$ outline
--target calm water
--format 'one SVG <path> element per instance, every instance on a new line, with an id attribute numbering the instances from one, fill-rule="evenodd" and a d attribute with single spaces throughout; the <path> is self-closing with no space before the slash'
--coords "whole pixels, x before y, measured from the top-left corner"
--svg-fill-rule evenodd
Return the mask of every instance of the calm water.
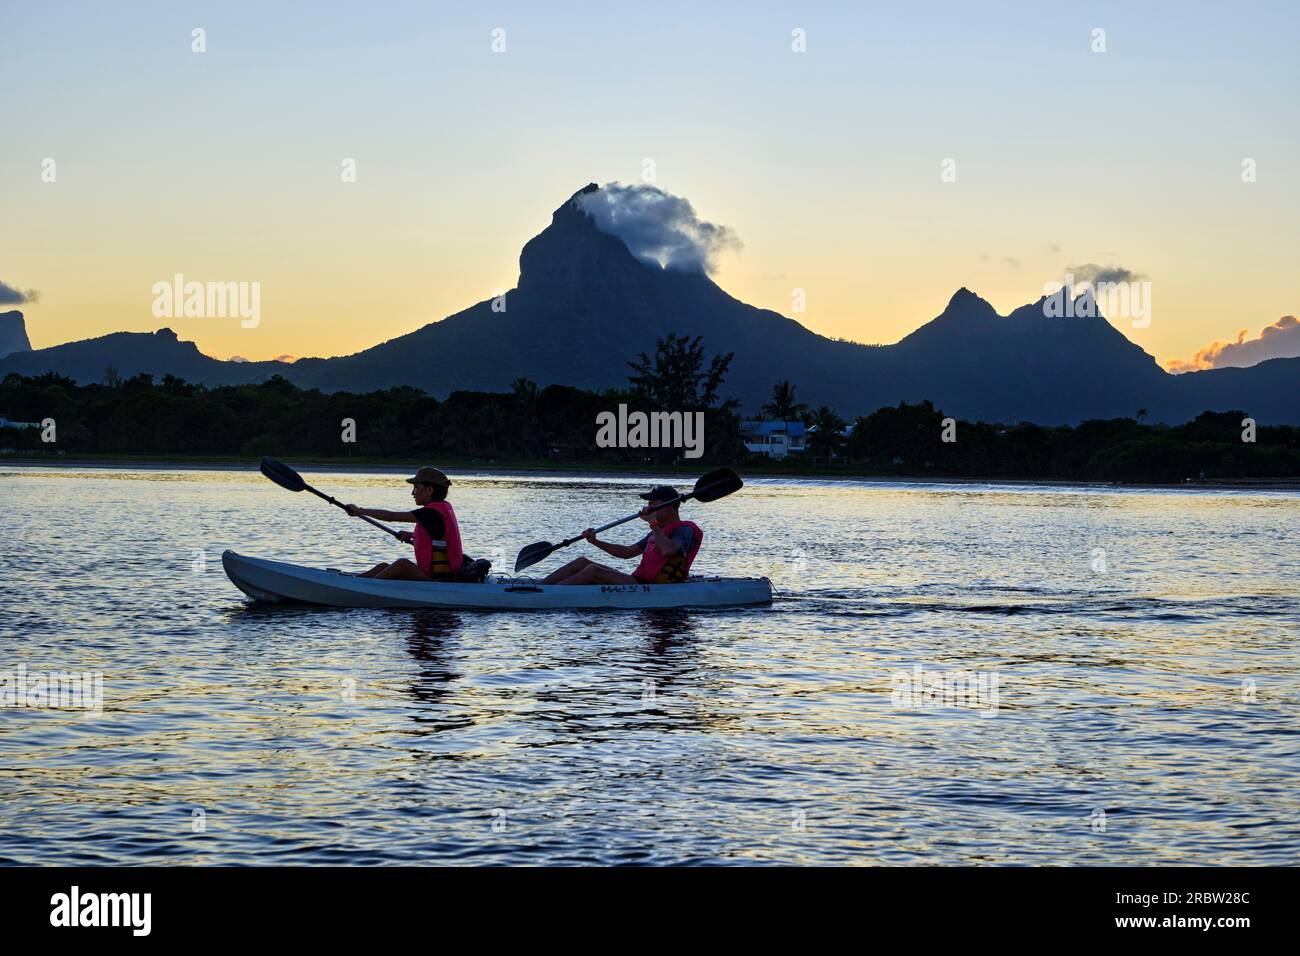
<path id="1" fill-rule="evenodd" d="M 389 539 L 310 496 L 286 493 L 252 472 L 111 470 L 0 470 L 0 671 L 102 671 L 103 710 L 0 709 L 0 861 L 27 863 L 874 863 L 1295 864 L 1300 843 L 1300 668 L 1295 651 L 1300 615 L 1300 497 L 1293 494 L 757 481 L 726 501 L 691 509 L 708 534 L 697 570 L 770 574 L 781 595 L 771 609 L 657 613 L 343 611 L 254 607 L 224 578 L 222 549 L 327 566 L 359 567 L 400 553 Z M 454 496 L 469 552 L 509 564 L 521 544 L 574 532 L 633 510 L 642 480 L 455 475 Z M 893 693 L 895 676 L 920 664 L 928 676 L 975 672 L 999 681 L 998 700 L 909 707 Z M 345 500 L 394 509 L 409 500 L 399 475 L 314 474 L 307 477 Z"/>

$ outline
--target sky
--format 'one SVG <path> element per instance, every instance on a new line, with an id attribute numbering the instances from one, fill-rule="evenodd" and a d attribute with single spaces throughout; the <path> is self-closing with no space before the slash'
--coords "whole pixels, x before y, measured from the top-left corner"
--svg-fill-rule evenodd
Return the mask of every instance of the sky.
<path id="1" fill-rule="evenodd" d="M 7 131 L 0 141 L 0 284 L 39 297 L 21 304 L 34 348 L 109 333 L 170 327 L 216 358 L 349 354 L 433 322 L 515 285 L 519 251 L 571 194 L 589 182 L 655 183 L 740 240 L 717 257 L 713 278 L 736 298 L 792 316 L 818 333 L 865 342 L 892 343 L 941 312 L 954 291 L 965 285 L 1004 313 L 1038 298 L 1073 265 L 1122 269 L 1149 285 L 1150 322 L 1111 321 L 1163 364 L 1216 353 L 1212 343 L 1254 338 L 1297 308 L 1296 257 L 1300 247 L 1300 59 L 1294 53 L 1300 9 L 1295 3 L 1201 3 L 637 4 L 245 3 L 2 4 L 0 94 Z M 156 318 L 154 284 L 180 274 L 188 280 L 259 283 L 260 318 L 253 328 L 230 316 Z"/>

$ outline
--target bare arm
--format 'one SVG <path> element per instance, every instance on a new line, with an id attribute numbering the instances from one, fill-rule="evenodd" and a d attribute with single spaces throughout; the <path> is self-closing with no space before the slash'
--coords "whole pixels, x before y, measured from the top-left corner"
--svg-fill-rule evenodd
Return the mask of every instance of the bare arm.
<path id="1" fill-rule="evenodd" d="M 393 511 L 382 509 L 361 508 L 355 505 L 349 504 L 345 506 L 349 514 L 354 516 L 361 515 L 384 521 L 413 523 L 417 520 L 415 514 L 411 511 Z"/>
<path id="2" fill-rule="evenodd" d="M 584 535 L 587 541 L 606 553 L 618 558 L 630 558 L 640 555 L 644 550 L 645 545 L 642 541 L 631 545 L 622 545 L 598 540 L 594 531 L 589 530 Z"/>

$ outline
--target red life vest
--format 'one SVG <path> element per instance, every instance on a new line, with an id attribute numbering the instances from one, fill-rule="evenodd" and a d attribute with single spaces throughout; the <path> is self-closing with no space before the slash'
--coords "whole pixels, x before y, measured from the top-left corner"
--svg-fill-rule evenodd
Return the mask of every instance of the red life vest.
<path id="1" fill-rule="evenodd" d="M 690 528 L 694 534 L 694 545 L 688 553 L 665 556 L 659 552 L 653 532 L 650 533 L 640 564 L 632 575 L 643 583 L 680 583 L 685 581 L 692 563 L 702 544 L 703 532 L 694 522 L 678 520 L 660 528 L 663 534 L 670 537 L 673 531 L 682 526 Z"/>
<path id="2" fill-rule="evenodd" d="M 452 506 L 446 501 L 428 502 L 424 507 L 437 510 L 442 516 L 445 527 L 445 539 L 435 541 L 418 521 L 412 535 L 417 565 L 428 574 L 436 576 L 460 572 L 463 562 L 462 545 L 456 517 Z"/>

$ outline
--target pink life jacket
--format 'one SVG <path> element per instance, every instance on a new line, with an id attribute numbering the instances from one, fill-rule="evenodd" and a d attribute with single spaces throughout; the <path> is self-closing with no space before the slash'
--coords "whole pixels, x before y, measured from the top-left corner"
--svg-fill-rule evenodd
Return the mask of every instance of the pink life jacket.
<path id="1" fill-rule="evenodd" d="M 658 550 L 654 536 L 651 531 L 640 564 L 632 575 L 643 583 L 680 583 L 685 581 L 692 563 L 702 544 L 703 532 L 694 522 L 680 520 L 659 528 L 663 534 L 670 537 L 673 531 L 683 526 L 693 529 L 695 540 L 693 548 L 684 555 L 680 553 L 670 556 L 664 556 Z"/>
<path id="2" fill-rule="evenodd" d="M 445 540 L 434 540 L 418 521 L 412 535 L 417 565 L 427 573 L 434 575 L 459 573 L 463 563 L 463 553 L 457 520 L 452 506 L 446 501 L 428 502 L 424 507 L 437 510 L 442 516 L 445 526 Z"/>

